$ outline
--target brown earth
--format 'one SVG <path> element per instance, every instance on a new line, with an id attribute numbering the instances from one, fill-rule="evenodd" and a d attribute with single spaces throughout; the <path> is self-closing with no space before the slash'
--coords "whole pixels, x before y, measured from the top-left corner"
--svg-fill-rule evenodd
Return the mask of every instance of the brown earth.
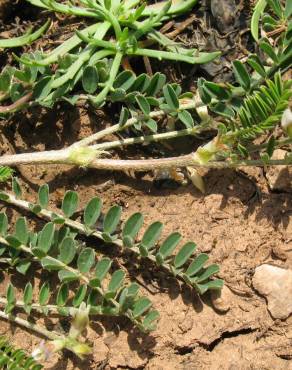
<path id="1" fill-rule="evenodd" d="M 155 308 L 160 311 L 161 317 L 157 330 L 149 335 L 142 335 L 124 319 L 110 319 L 98 318 L 92 322 L 88 331 L 88 337 L 93 346 L 93 356 L 81 362 L 68 351 L 62 356 L 56 354 L 44 368 L 52 370 L 86 369 L 147 369 L 151 370 L 194 369 L 215 370 L 280 369 L 292 369 L 292 316 L 285 320 L 273 320 L 268 311 L 265 299 L 259 296 L 253 288 L 251 281 L 255 268 L 264 262 L 292 269 L 292 198 L 289 192 L 270 192 L 267 182 L 265 171 L 258 168 L 246 170 L 210 170 L 205 173 L 206 194 L 202 195 L 191 184 L 166 188 L 153 181 L 153 174 L 149 173 L 134 179 L 122 173 L 113 173 L 79 169 L 70 169 L 59 166 L 42 167 L 28 166 L 18 168 L 17 172 L 29 200 L 35 199 L 37 187 L 45 182 L 49 183 L 52 192 L 51 207 L 59 206 L 66 189 L 78 190 L 82 208 L 91 197 L 98 195 L 103 199 L 105 210 L 114 204 L 123 205 L 123 219 L 139 210 L 145 215 L 146 226 L 157 219 L 165 224 L 164 235 L 176 230 L 182 233 L 185 239 L 195 241 L 198 245 L 198 251 L 208 253 L 211 261 L 221 265 L 219 277 L 224 279 L 226 287 L 224 291 L 224 312 L 217 311 L 212 307 L 209 294 L 200 298 L 185 286 L 179 284 L 150 264 L 117 256 L 116 263 L 126 267 L 130 280 L 137 280 L 142 286 L 142 292 L 152 300 Z M 26 114 L 18 114 L 6 121 L 1 121 L 1 154 L 8 153 L 61 148 L 97 130 L 112 118 L 81 108 L 62 107 L 50 112 L 35 109 Z M 41 339 L 17 326 L 0 321 L 0 333 L 8 336 L 14 344 L 31 352 L 39 343 Z M 67 320 L 37 320 L 50 328 L 60 330 L 67 325 Z M 5 291 L 8 279 L 4 270 L 0 293 Z M 12 282 L 19 288 L 23 287 L 26 282 L 16 278 Z M 89 245 L 96 246 L 96 241 L 90 240 Z M 196 144 L 188 140 L 187 146 Z M 1 211 L 7 207 L 1 203 Z"/>

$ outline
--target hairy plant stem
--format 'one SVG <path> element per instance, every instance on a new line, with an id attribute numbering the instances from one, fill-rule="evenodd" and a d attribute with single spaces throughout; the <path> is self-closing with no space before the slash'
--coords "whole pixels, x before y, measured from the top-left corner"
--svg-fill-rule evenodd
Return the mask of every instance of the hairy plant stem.
<path id="1" fill-rule="evenodd" d="M 0 114 L 4 114 L 16 112 L 18 110 L 22 109 L 31 99 L 33 94 L 31 93 L 33 92 L 30 92 L 28 93 L 15 102 L 9 105 L 5 106 L 0 106 Z"/>
<path id="2" fill-rule="evenodd" d="M 92 148 L 98 150 L 106 150 L 114 148 L 119 147 L 136 144 L 148 143 L 155 142 L 163 140 L 176 138 L 184 136 L 188 136 L 195 135 L 199 133 L 205 128 L 201 125 L 196 127 L 177 131 L 173 131 L 145 136 L 130 138 L 117 140 L 115 141 L 97 144 L 90 146 Z M 210 126 L 208 123 L 208 129 Z M 206 127 L 207 129 L 207 124 Z"/>
<path id="3" fill-rule="evenodd" d="M 7 320 L 7 321 L 15 323 L 25 328 L 33 331 L 44 337 L 45 337 L 51 340 L 64 339 L 64 337 L 54 331 L 50 331 L 45 328 L 42 326 L 33 323 L 21 318 L 15 316 L 11 314 L 8 314 L 3 311 L 0 310 L 0 318 Z"/>
<path id="4" fill-rule="evenodd" d="M 121 131 L 130 127 L 139 122 L 143 116 L 139 116 L 128 119 L 124 125 L 116 124 L 109 127 L 92 135 L 81 140 L 73 144 L 71 147 L 84 147 L 89 145 L 96 141 L 101 139 L 108 135 Z M 198 108 L 204 105 L 201 100 L 189 99 L 185 99 L 180 101 L 180 105 L 179 110 L 189 110 Z M 154 111 L 150 112 L 149 117 L 153 119 L 162 117 L 166 116 L 165 111 L 161 110 L 157 110 L 159 111 Z"/>
<path id="5" fill-rule="evenodd" d="M 258 166 L 262 167 L 266 166 L 287 165 L 292 164 L 292 159 L 275 160 L 271 159 L 266 161 L 260 159 L 254 160 L 243 160 L 231 161 L 227 160 L 223 161 L 210 161 L 206 163 L 199 163 L 196 158 L 195 153 L 190 154 L 176 157 L 173 157 L 156 159 L 136 160 L 102 159 L 95 159 L 90 162 L 85 164 L 85 167 L 102 170 L 121 171 L 126 171 L 131 170 L 144 172 L 145 171 L 183 167 L 213 168 L 217 169 L 245 167 Z M 36 153 L 30 153 L 11 155 L 0 157 L 0 166 L 14 166 L 21 165 L 44 164 L 44 165 L 51 164 L 76 165 L 83 165 L 70 158 L 71 155 L 70 148 L 57 151 L 51 151 Z"/>

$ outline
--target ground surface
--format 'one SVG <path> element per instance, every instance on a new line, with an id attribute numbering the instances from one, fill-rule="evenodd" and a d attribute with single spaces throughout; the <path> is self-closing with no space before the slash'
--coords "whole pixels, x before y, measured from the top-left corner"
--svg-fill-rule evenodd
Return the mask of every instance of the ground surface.
<path id="1" fill-rule="evenodd" d="M 256 266 L 267 263 L 292 269 L 292 195 L 288 192 L 270 192 L 265 173 L 261 168 L 246 171 L 209 171 L 204 174 L 206 194 L 202 195 L 191 185 L 169 187 L 169 183 L 159 184 L 153 181 L 153 174 L 145 174 L 142 178 L 136 179 L 123 174 L 64 168 L 60 166 L 42 167 L 28 166 L 17 168 L 17 174 L 24 186 L 28 200 L 34 200 L 38 185 L 48 182 L 52 192 L 51 207 L 58 206 L 65 191 L 71 188 L 79 192 L 81 199 L 81 207 L 93 196 L 98 195 L 102 197 L 105 209 L 114 204 L 123 205 L 125 218 L 136 211 L 144 212 L 147 224 L 155 220 L 161 220 L 165 225 L 164 234 L 177 230 L 182 233 L 186 240 L 194 240 L 198 245 L 198 250 L 210 254 L 210 260 L 222 266 L 219 276 L 227 282 L 224 295 L 225 313 L 213 310 L 208 294 L 202 300 L 184 286 L 180 286 L 150 265 L 127 260 L 118 255 L 117 261 L 127 269 L 131 279 L 143 284 L 142 292 L 149 297 L 161 314 L 161 320 L 157 330 L 150 335 L 141 335 L 125 320 L 95 320 L 91 325 L 88 336 L 93 345 L 93 356 L 83 363 L 67 352 L 64 357 L 56 356 L 45 367 L 50 370 L 89 369 L 207 369 L 268 369 L 292 369 L 292 317 L 282 321 L 272 319 L 268 311 L 265 299 L 259 296 L 253 288 L 251 280 Z M 63 107 L 52 111 L 35 109 L 25 114 L 19 114 L 6 121 L 1 121 L 1 154 L 7 153 L 60 148 L 97 130 L 114 118 L 82 108 Z M 229 60 L 240 55 L 244 58 L 245 50 L 244 43 L 233 44 L 234 39 L 225 38 L 227 30 L 209 31 L 209 35 L 202 31 L 200 18 L 181 36 L 182 40 L 190 36 L 190 42 L 195 42 L 195 35 L 211 42 L 221 42 L 220 49 L 230 51 L 220 66 L 214 65 L 198 72 L 219 79 L 222 73 L 228 76 Z M 0 321 L 0 333 L 11 337 L 14 344 L 31 351 L 41 340 L 16 326 Z M 184 82 L 195 76 L 183 71 L 183 66 L 166 65 L 164 71 L 174 79 L 182 76 Z M 241 26 L 234 18 L 228 26 L 235 29 Z M 26 282 L 16 279 L 12 282 L 19 288 L 24 286 Z M 0 293 L 4 292 L 7 279 L 4 272 Z M 55 328 L 56 321 L 45 320 L 49 328 Z M 181 142 L 184 150 L 195 142 Z M 244 8 L 248 15 L 247 1 Z M 6 24 L 5 32 L 11 28 Z"/>

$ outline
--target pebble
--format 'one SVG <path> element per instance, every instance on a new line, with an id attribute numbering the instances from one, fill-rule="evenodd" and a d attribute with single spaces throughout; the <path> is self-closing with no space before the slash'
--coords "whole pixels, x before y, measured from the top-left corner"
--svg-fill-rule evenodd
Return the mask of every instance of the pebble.
<path id="1" fill-rule="evenodd" d="M 284 319 L 288 317 L 292 312 L 292 270 L 288 269 L 285 269 L 271 265 L 263 264 L 255 269 L 255 273 L 252 280 L 254 288 L 262 295 L 267 299 L 268 305 L 268 309 L 272 317 L 276 319 Z"/>
<path id="2" fill-rule="evenodd" d="M 211 301 L 213 306 L 218 312 L 225 313 L 230 309 L 231 298 L 232 294 L 229 288 L 228 288 L 224 285 L 222 289 L 220 290 L 212 290 L 211 293 Z"/>

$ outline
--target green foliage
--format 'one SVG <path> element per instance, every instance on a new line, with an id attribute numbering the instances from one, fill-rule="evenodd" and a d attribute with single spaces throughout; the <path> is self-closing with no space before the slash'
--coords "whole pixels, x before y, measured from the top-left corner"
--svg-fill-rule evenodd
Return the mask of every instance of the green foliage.
<path id="1" fill-rule="evenodd" d="M 128 99 L 125 95 L 136 78 L 127 70 L 118 75 L 123 57 L 134 56 L 147 56 L 151 58 L 175 60 L 193 64 L 206 63 L 217 57 L 220 53 L 204 53 L 194 49 L 187 49 L 169 39 L 156 30 L 163 22 L 190 9 L 197 0 L 169 2 L 163 2 L 153 5 L 147 5 L 127 0 L 122 2 L 118 1 L 96 2 L 86 0 L 80 1 L 80 6 L 73 6 L 70 2 L 60 3 L 56 1 L 40 0 L 42 1 L 29 1 L 34 5 L 65 14 L 89 17 L 97 23 L 77 31 L 75 35 L 47 54 L 36 52 L 15 57 L 19 62 L 19 69 L 7 67 L 0 76 L 0 90 L 13 101 L 17 101 L 27 93 L 32 91 L 32 98 L 34 102 L 50 108 L 60 99 L 75 104 L 80 97 L 75 92 L 77 87 L 81 85 L 85 93 L 81 97 L 89 100 L 96 106 L 100 106 L 108 99 L 114 101 Z M 146 45 L 156 43 L 164 50 L 152 49 Z M 150 96 L 156 94 L 155 89 L 147 91 Z M 153 122 L 148 121 L 147 126 L 153 129 Z M 135 94 L 131 93 L 131 100 L 135 102 Z M 54 63 L 54 72 L 49 66 Z M 144 99 L 138 96 L 138 101 Z M 134 89 L 138 88 L 137 84 Z"/>
<path id="2" fill-rule="evenodd" d="M 66 209 L 72 210 L 63 217 L 61 213 L 55 212 L 50 212 L 50 217 L 52 221 L 45 225 L 43 229 L 39 232 L 38 237 L 33 236 L 33 240 L 37 239 L 36 253 L 41 254 L 41 252 L 47 253 L 53 244 L 52 227 L 53 223 L 59 224 L 61 219 L 63 226 L 60 230 L 61 237 L 64 238 L 69 232 L 66 225 L 76 232 L 81 234 L 94 236 L 106 243 L 113 243 L 122 248 L 130 249 L 140 257 L 147 258 L 158 265 L 193 287 L 198 293 L 203 294 L 211 287 L 221 289 L 223 281 L 219 279 L 210 283 L 210 279 L 214 273 L 218 272 L 219 268 L 216 264 L 215 271 L 204 279 L 206 269 L 203 265 L 194 273 L 187 268 L 197 259 L 191 258 L 196 250 L 196 245 L 191 242 L 185 244 L 180 248 L 176 254 L 173 254 L 179 243 L 182 237 L 179 233 L 170 234 L 162 243 L 158 243 L 163 229 L 163 224 L 157 221 L 152 223 L 145 231 L 141 237 L 141 241 L 136 241 L 138 235 L 141 231 L 143 224 L 143 216 L 140 212 L 132 215 L 120 225 L 122 210 L 120 206 L 113 206 L 104 214 L 102 230 L 96 231 L 96 224 L 101 214 L 101 210 L 102 200 L 96 197 L 90 200 L 85 207 L 82 219 L 88 221 L 83 224 L 76 221 L 73 224 L 70 219 L 74 214 L 77 209 L 78 201 L 78 193 L 69 191 L 65 195 L 62 205 L 62 209 L 64 213 L 64 204 L 66 204 Z M 84 273 L 89 271 L 93 266 L 94 262 L 93 253 L 90 248 L 86 248 L 81 253 L 77 261 L 78 270 Z M 72 260 L 72 255 L 78 250 L 73 245 L 73 241 L 66 240 L 66 246 L 62 246 L 63 239 L 59 241 L 61 250 L 59 255 L 63 261 L 68 258 Z M 46 268 L 57 270 L 61 270 L 60 258 L 58 262 L 54 261 L 50 258 L 45 258 L 44 261 Z M 66 279 L 75 280 L 79 278 L 77 273 L 66 275 Z M 40 244 L 41 236 L 44 236 L 47 243 Z M 6 226 L 6 219 L 2 215 L 3 222 Z M 33 209 L 36 205 L 30 204 L 30 209 Z M 42 215 L 41 208 L 37 214 Z M 66 247 L 66 251 L 66 255 L 62 252 Z M 81 256 L 86 253 L 86 258 Z M 5 238 L 5 230 L 3 235 Z"/>
<path id="3" fill-rule="evenodd" d="M 33 358 L 28 356 L 23 350 L 14 348 L 4 336 L 0 336 L 0 365 L 1 369 L 14 370 L 39 370 L 43 368 L 43 366 L 36 363 L 36 362 Z"/>
<path id="4" fill-rule="evenodd" d="M 39 290 L 38 298 L 34 298 L 32 282 L 28 282 L 23 290 L 21 300 L 16 300 L 16 291 L 11 283 L 7 286 L 5 312 L 9 314 L 22 307 L 28 315 L 35 310 L 47 315 L 53 312 L 63 315 L 71 315 L 73 308 L 77 308 L 86 303 L 90 314 L 117 316 L 123 315 L 129 318 L 140 330 L 147 332 L 155 329 L 159 313 L 151 308 L 152 304 L 148 298 L 139 295 L 139 286 L 135 283 L 127 283 L 125 271 L 121 269 L 112 270 L 112 260 L 108 257 L 100 257 L 98 253 L 78 239 L 78 235 L 90 235 L 97 238 L 104 243 L 112 244 L 134 253 L 141 258 L 146 258 L 158 267 L 194 288 L 200 295 L 211 289 L 222 289 L 223 281 L 212 277 L 220 270 L 217 265 L 205 266 L 208 260 L 207 254 L 199 254 L 193 259 L 197 244 L 191 242 L 186 243 L 174 253 L 182 238 L 179 233 L 172 233 L 159 245 L 159 241 L 163 227 L 162 222 L 153 222 L 146 230 L 139 241 L 137 237 L 143 227 L 143 216 L 140 212 L 133 214 L 121 224 L 121 207 L 113 206 L 104 214 L 102 230 L 97 232 L 96 225 L 101 215 L 102 202 L 97 196 L 88 202 L 81 217 L 85 223 L 71 220 L 78 208 L 78 194 L 69 190 L 65 195 L 62 204 L 62 212 L 52 212 L 41 206 L 49 204 L 48 186 L 43 184 L 38 193 L 38 204 L 33 204 L 22 201 L 26 208 L 41 216 L 44 212 L 51 220 L 38 231 L 30 230 L 24 217 L 17 218 L 13 231 L 8 228 L 9 221 L 5 212 L 0 212 L 0 229 L 1 255 L 10 261 L 10 265 L 23 275 L 29 276 L 29 268 L 36 263 L 43 269 L 47 270 L 53 276 L 57 274 L 59 283 L 54 285 L 53 291 L 48 282 L 43 283 Z M 19 194 L 20 188 L 14 185 L 15 191 Z M 5 198 L 5 193 L 1 193 L 1 199 Z M 19 183 L 14 178 L 14 184 Z"/>

